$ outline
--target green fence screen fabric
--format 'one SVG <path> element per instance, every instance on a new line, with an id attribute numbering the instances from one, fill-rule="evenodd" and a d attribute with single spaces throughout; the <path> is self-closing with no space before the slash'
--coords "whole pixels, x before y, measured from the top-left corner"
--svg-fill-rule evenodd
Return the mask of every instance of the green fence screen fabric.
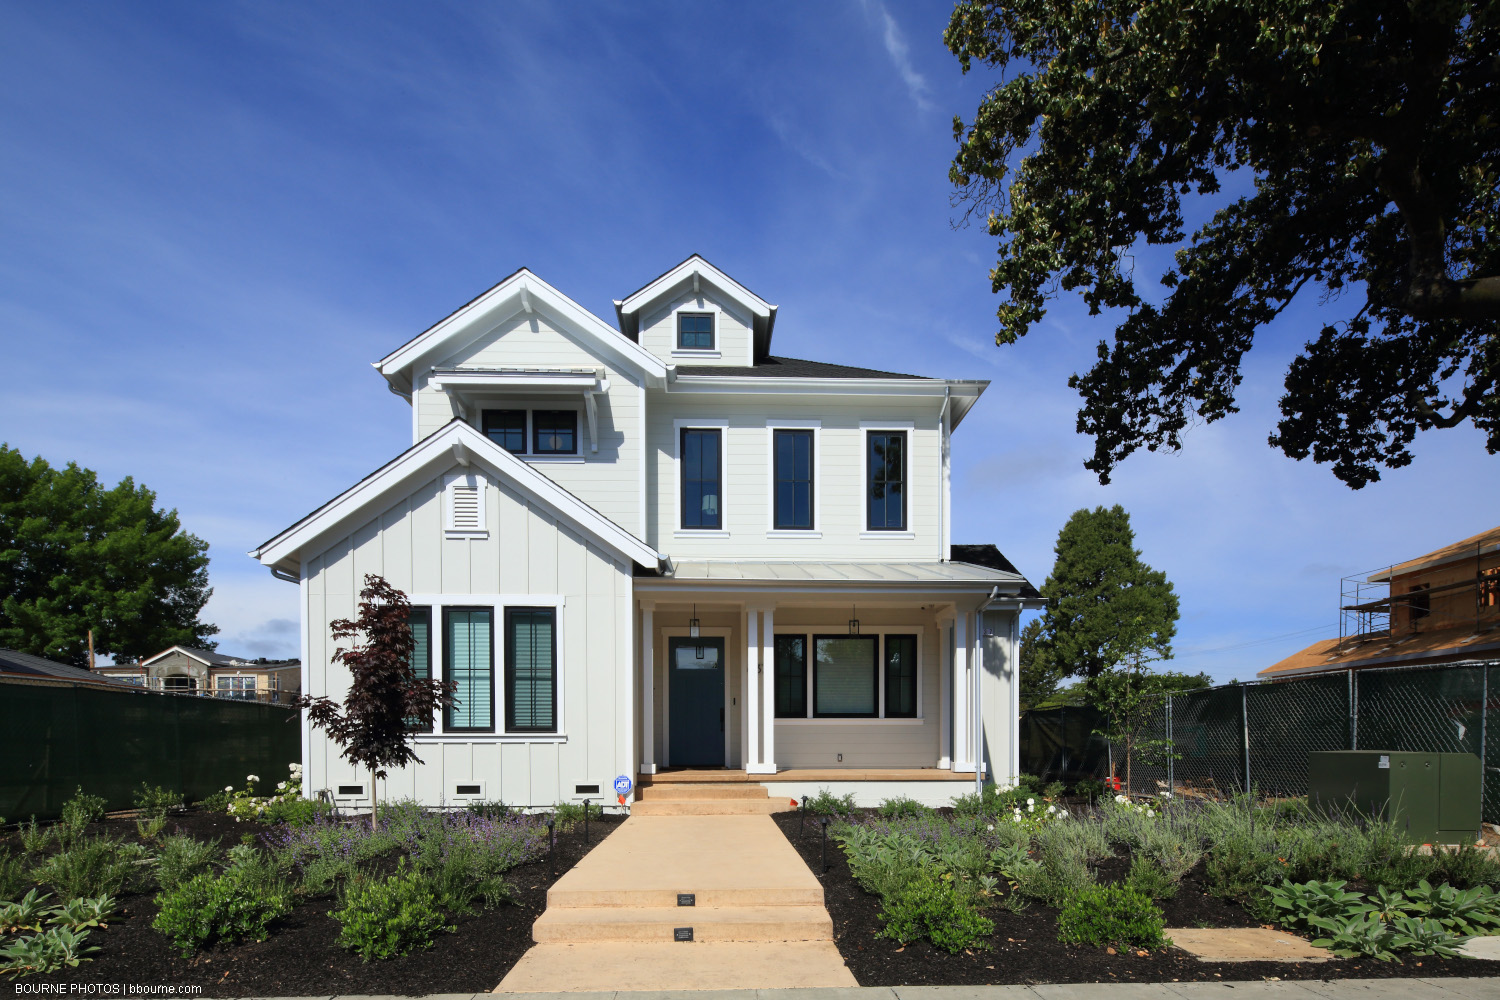
<path id="1" fill-rule="evenodd" d="M 257 774 L 267 789 L 286 777 L 290 763 L 301 763 L 299 713 L 284 706 L 228 699 L 185 696 L 78 685 L 0 680 L 0 815 L 10 821 L 55 818 L 78 787 L 104 798 L 110 811 L 133 808 L 132 795 L 143 782 L 181 792 L 192 802 L 230 785 L 241 789 L 248 774 Z"/>

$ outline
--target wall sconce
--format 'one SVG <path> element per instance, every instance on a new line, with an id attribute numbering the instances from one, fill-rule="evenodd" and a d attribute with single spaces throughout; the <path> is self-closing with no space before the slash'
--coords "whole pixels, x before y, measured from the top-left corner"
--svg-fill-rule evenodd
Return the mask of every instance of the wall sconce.
<path id="1" fill-rule="evenodd" d="M 695 639 L 701 638 L 701 623 L 696 614 L 696 606 L 694 603 L 692 612 L 692 616 L 689 621 L 689 637 Z M 704 659 L 704 648 L 701 642 L 696 645 L 696 659 Z"/>
<path id="2" fill-rule="evenodd" d="M 857 610 L 852 605 L 851 610 L 851 618 L 848 623 L 849 636 L 860 636 L 860 622 L 857 616 Z"/>

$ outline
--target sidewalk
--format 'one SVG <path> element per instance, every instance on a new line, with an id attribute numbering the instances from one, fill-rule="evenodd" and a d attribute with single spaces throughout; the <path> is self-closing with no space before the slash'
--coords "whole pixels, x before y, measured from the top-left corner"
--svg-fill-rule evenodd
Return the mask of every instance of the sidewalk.
<path id="1" fill-rule="evenodd" d="M 956 986 L 848 987 L 785 989 L 700 990 L 569 993 L 511 993 L 516 1000 L 690 1000 L 1500 1000 L 1500 978 L 1394 978 L 1288 982 L 1274 981 L 1140 984 L 1136 983 L 1052 984 L 1033 986 Z M 490 1000 L 492 994 L 452 994 L 427 997 L 420 1000 Z M 337 996 L 331 997 L 277 998 L 273 1000 L 376 1000 L 365 996 Z"/>

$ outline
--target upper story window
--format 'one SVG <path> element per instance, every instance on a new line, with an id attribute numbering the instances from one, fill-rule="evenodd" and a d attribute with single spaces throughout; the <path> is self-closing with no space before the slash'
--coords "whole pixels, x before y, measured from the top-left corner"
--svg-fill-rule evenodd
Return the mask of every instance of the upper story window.
<path id="1" fill-rule="evenodd" d="M 684 529 L 720 529 L 722 525 L 722 431 L 717 428 L 682 428 L 680 433 L 681 524 Z"/>
<path id="2" fill-rule="evenodd" d="M 526 450 L 526 410 L 484 410 L 482 416 L 482 429 L 484 434 L 497 444 L 514 454 L 524 454 Z"/>
<path id="3" fill-rule="evenodd" d="M 814 527 L 813 508 L 813 462 L 814 432 L 809 429 L 775 429 L 773 433 L 774 491 L 773 528 L 780 530 L 810 530 Z"/>
<path id="4" fill-rule="evenodd" d="M 532 412 L 533 435 L 533 453 L 537 455 L 573 455 L 578 453 L 578 412 L 574 410 L 536 410 Z"/>
<path id="5" fill-rule="evenodd" d="M 903 431 L 867 431 L 866 473 L 867 477 L 867 530 L 907 530 L 907 481 L 907 433 Z"/>
<path id="6" fill-rule="evenodd" d="M 677 348 L 687 350 L 712 350 L 714 346 L 714 317 L 712 313 L 678 313 L 677 318 Z"/>

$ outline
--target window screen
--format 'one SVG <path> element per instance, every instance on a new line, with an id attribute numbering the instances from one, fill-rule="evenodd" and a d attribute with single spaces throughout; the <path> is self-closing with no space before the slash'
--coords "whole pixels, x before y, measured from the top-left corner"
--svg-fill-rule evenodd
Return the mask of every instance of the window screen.
<path id="1" fill-rule="evenodd" d="M 713 349 L 714 326 L 712 314 L 692 314 L 684 313 L 678 315 L 678 349 Z"/>
<path id="2" fill-rule="evenodd" d="M 774 526 L 778 529 L 801 529 L 808 530 L 813 528 L 813 432 L 809 430 L 778 430 L 773 431 L 775 482 Z"/>
<path id="3" fill-rule="evenodd" d="M 410 607 L 409 620 L 413 643 L 410 665 L 413 676 L 420 680 L 428 680 L 432 677 L 431 662 L 431 607 Z M 430 716 L 426 718 L 413 717 L 407 719 L 407 725 L 413 732 L 430 732 L 432 728 L 432 720 Z"/>
<path id="4" fill-rule="evenodd" d="M 578 414 L 576 410 L 537 410 L 532 413 L 533 431 L 533 453 L 538 455 L 559 454 L 577 454 L 577 434 Z"/>
<path id="5" fill-rule="evenodd" d="M 868 529 L 873 530 L 904 530 L 906 526 L 905 460 L 906 436 L 905 431 L 870 431 L 867 437 L 867 489 Z"/>
<path id="6" fill-rule="evenodd" d="M 507 732 L 556 732 L 556 715 L 555 608 L 512 608 L 506 610 Z"/>
<path id="7" fill-rule="evenodd" d="M 521 454 L 526 451 L 526 410 L 484 410 L 482 419 L 483 433 L 493 441 L 512 453 Z"/>
<path id="8" fill-rule="evenodd" d="M 779 718 L 801 718 L 806 716 L 806 693 L 807 641 L 804 635 L 776 635 L 774 641 L 775 694 L 775 716 Z"/>
<path id="9" fill-rule="evenodd" d="M 455 684 L 454 701 L 445 711 L 445 731 L 494 732 L 493 705 L 494 699 L 492 609 L 451 607 L 444 610 L 445 634 L 445 679 Z"/>
<path id="10" fill-rule="evenodd" d="M 682 481 L 682 524 L 684 528 L 702 528 L 717 529 L 721 527 L 721 441 L 720 430 L 683 428 L 681 432 L 680 449 L 680 470 Z"/>
<path id="11" fill-rule="evenodd" d="M 877 710 L 877 636 L 815 636 L 814 641 L 814 683 L 815 715 L 822 717 L 876 717 Z"/>
<path id="12" fill-rule="evenodd" d="M 885 718 L 915 718 L 917 714 L 917 637 L 913 635 L 889 635 L 884 636 L 885 650 Z"/>

